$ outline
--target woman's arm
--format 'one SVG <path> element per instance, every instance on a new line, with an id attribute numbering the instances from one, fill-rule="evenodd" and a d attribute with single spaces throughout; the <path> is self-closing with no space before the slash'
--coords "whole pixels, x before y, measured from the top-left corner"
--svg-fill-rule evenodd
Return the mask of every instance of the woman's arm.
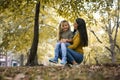
<path id="1" fill-rule="evenodd" d="M 66 42 L 72 42 L 72 39 L 66 39 Z"/>
<path id="2" fill-rule="evenodd" d="M 68 43 L 72 42 L 72 39 L 61 39 L 60 42 L 68 42 Z"/>
<path id="3" fill-rule="evenodd" d="M 73 44 L 67 47 L 71 49 L 75 49 L 79 46 L 80 42 L 80 39 L 79 34 L 76 34 L 73 39 Z"/>

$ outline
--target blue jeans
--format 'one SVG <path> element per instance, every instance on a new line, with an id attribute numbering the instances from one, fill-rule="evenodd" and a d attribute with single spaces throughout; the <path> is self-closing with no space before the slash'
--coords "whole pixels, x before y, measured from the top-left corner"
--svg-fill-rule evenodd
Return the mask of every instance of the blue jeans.
<path id="1" fill-rule="evenodd" d="M 72 64 L 73 61 L 76 61 L 79 65 L 83 60 L 83 54 L 77 52 L 71 49 L 67 48 L 67 62 L 68 64 Z M 59 53 L 59 56 L 60 60 L 62 55 L 61 54 L 61 50 Z"/>
<path id="2" fill-rule="evenodd" d="M 60 50 L 61 52 L 62 56 L 61 54 L 62 59 L 67 60 L 66 57 L 67 50 L 67 46 L 71 45 L 69 44 L 71 43 L 65 43 L 57 42 L 55 49 L 55 50 L 54 54 L 55 52 L 54 60 L 56 60 L 57 62 L 59 55 Z"/>

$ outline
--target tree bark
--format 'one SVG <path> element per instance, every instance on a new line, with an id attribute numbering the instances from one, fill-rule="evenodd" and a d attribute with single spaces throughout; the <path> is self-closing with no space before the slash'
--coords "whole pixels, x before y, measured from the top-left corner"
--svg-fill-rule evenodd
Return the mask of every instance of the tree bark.
<path id="1" fill-rule="evenodd" d="M 40 6 L 40 2 L 39 0 L 37 4 L 36 2 L 36 11 L 35 16 L 34 29 L 34 36 L 32 44 L 30 51 L 29 58 L 28 56 L 27 64 L 25 65 L 30 66 L 34 66 L 38 65 L 37 54 L 37 50 L 39 38 L 39 12 Z"/>
<path id="2" fill-rule="evenodd" d="M 20 66 L 23 66 L 24 62 L 24 55 L 22 53 L 20 56 Z"/>
<path id="3" fill-rule="evenodd" d="M 111 53 L 112 63 L 115 63 L 115 43 L 113 42 L 115 42 L 112 36 L 113 31 L 112 33 L 111 22 L 111 20 L 109 20 L 109 27 L 108 25 L 107 30 L 109 38 L 110 47 Z M 116 39 L 115 38 L 115 40 L 116 40 Z"/>

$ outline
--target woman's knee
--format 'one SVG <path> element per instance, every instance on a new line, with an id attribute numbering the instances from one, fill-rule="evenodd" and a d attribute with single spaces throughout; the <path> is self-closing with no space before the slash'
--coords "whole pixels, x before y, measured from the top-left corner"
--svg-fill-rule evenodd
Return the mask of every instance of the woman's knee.
<path id="1" fill-rule="evenodd" d="M 79 64 L 82 63 L 84 57 L 82 56 L 84 55 L 82 55 L 78 57 L 80 58 L 75 61 Z"/>

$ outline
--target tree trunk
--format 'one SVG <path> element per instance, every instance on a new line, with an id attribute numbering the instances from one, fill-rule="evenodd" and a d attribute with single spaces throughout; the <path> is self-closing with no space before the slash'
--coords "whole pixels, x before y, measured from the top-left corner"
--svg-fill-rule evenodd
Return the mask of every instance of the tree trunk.
<path id="1" fill-rule="evenodd" d="M 115 54 L 115 46 L 113 42 L 110 43 L 110 47 L 111 53 L 112 62 L 114 65 L 116 61 Z"/>
<path id="2" fill-rule="evenodd" d="M 110 49 L 111 57 L 113 65 L 115 62 L 115 40 L 117 40 L 112 37 L 113 32 L 111 26 L 111 20 L 109 20 L 109 26 L 107 28 L 108 35 L 109 37 Z"/>
<path id="3" fill-rule="evenodd" d="M 40 7 L 40 3 L 39 0 L 37 4 L 36 2 L 36 11 L 35 16 L 34 29 L 34 36 L 32 45 L 30 51 L 29 58 L 28 56 L 27 64 L 25 65 L 29 66 L 33 66 L 38 65 L 37 54 L 37 50 L 39 38 L 39 11 Z"/>
<path id="4" fill-rule="evenodd" d="M 24 60 L 24 55 L 22 53 L 20 56 L 20 66 L 23 66 Z"/>

